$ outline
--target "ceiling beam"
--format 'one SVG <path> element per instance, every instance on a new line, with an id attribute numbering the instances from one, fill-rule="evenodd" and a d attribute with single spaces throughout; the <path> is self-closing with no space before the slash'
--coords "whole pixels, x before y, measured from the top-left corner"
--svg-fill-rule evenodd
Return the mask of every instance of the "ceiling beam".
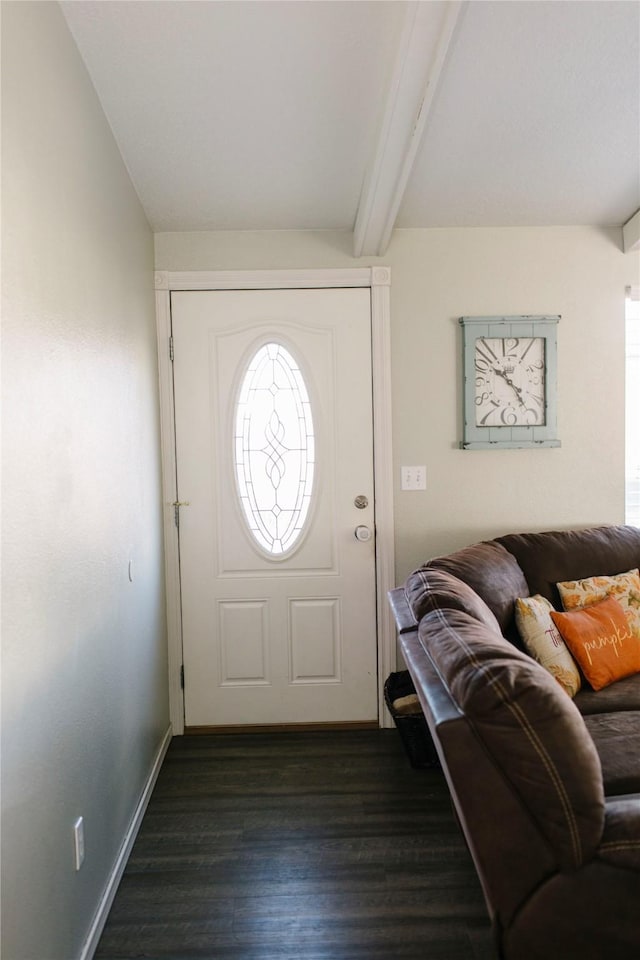
<path id="1" fill-rule="evenodd" d="M 623 225 L 623 244 L 624 252 L 626 253 L 640 249 L 640 209 Z"/>
<path id="2" fill-rule="evenodd" d="M 389 88 L 377 143 L 365 180 L 354 227 L 354 253 L 355 257 L 377 255 L 382 256 L 386 251 L 402 200 L 456 30 L 468 0 L 452 0 L 446 4 L 419 2 L 408 2 L 404 25 Z"/>

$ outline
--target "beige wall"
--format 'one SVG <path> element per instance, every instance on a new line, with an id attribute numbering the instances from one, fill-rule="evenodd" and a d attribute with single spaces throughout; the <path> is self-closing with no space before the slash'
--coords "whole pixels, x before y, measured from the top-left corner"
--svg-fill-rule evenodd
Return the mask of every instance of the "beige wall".
<path id="1" fill-rule="evenodd" d="M 639 256 L 621 253 L 622 230 L 579 227 L 517 229 L 445 229 L 396 231 L 385 258 L 353 260 L 350 232 L 170 233 L 155 235 L 157 270 L 197 270 L 352 266 L 385 262 L 392 270 L 392 358 L 397 581 L 423 560 L 482 538 L 508 532 L 624 521 L 624 285 L 638 282 Z M 461 315 L 540 314 L 561 314 L 558 332 L 559 374 L 558 401 L 561 449 L 478 451 L 461 451 L 461 343 L 458 319 Z M 427 491 L 408 493 L 399 490 L 399 465 L 426 464 Z"/>
<path id="2" fill-rule="evenodd" d="M 78 956 L 168 724 L 166 648 L 163 591 L 152 235 L 57 3 L 2 3 L 3 402 L 2 845 L 2 955 L 9 960 L 69 960 Z M 79 815 L 85 819 L 86 861 L 77 874 L 73 863 L 72 824 Z M 128 579 L 128 560 L 134 561 L 134 581 Z"/>
<path id="3" fill-rule="evenodd" d="M 56 3 L 2 3 L 3 265 L 3 414 L 2 835 L 3 955 L 9 960 L 67 960 L 77 957 L 168 722 L 158 448 L 152 237 L 86 73 Z M 383 262 L 392 268 L 392 341 L 395 478 L 402 463 L 427 465 L 428 489 L 423 493 L 395 493 L 398 580 L 424 558 L 485 536 L 516 530 L 623 520 L 623 301 L 625 284 L 638 282 L 639 256 L 621 254 L 621 230 L 551 229 L 398 231 Z M 559 331 L 559 450 L 472 452 L 460 451 L 460 341 L 457 319 L 461 314 L 562 313 Z M 156 267 L 177 270 L 352 266 L 370 262 L 353 260 L 349 232 L 163 234 L 156 236 Z M 71 825 L 78 815 L 85 817 L 87 858 L 79 874 L 73 868 Z M 134 583 L 127 576 L 129 559 L 134 561 Z"/>

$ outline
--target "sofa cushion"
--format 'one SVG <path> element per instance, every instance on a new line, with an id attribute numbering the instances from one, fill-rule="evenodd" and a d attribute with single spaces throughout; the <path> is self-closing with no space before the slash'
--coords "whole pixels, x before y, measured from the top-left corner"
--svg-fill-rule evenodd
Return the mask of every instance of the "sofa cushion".
<path id="1" fill-rule="evenodd" d="M 525 805 L 550 845 L 561 869 L 573 870 L 592 857 L 602 833 L 604 813 L 604 797 L 600 760 L 579 711 L 544 668 L 473 618 L 462 612 L 441 610 L 430 613 L 420 622 L 419 637 L 454 700 L 472 725 L 487 752 Z"/>
<path id="2" fill-rule="evenodd" d="M 595 691 L 584 685 L 573 701 L 583 715 L 624 711 L 640 711 L 640 673 L 618 681 L 599 691 Z"/>
<path id="3" fill-rule="evenodd" d="M 512 555 L 498 543 L 489 541 L 469 546 L 447 556 L 433 558 L 423 568 L 438 570 L 451 574 L 461 580 L 480 596 L 496 617 L 501 632 L 513 643 L 521 649 L 521 641 L 515 625 L 514 610 L 516 598 L 528 595 L 530 591 L 521 569 Z"/>
<path id="4" fill-rule="evenodd" d="M 640 955 L 640 925 L 638 921 L 638 905 L 640 901 L 640 874 L 635 867 L 637 860 L 632 853 L 624 857 L 626 869 L 620 869 L 621 855 L 598 858 L 576 874 L 558 873 L 533 891 L 514 921 L 501 937 L 500 956 L 509 960 L 636 960 Z"/>
<path id="5" fill-rule="evenodd" d="M 411 574 L 405 584 L 405 594 L 410 607 L 417 622 L 432 609 L 455 609 L 464 611 L 500 634 L 500 627 L 494 615 L 482 598 L 464 582 L 451 574 L 427 565 Z"/>
<path id="6" fill-rule="evenodd" d="M 514 556 L 522 570 L 529 589 L 521 595 L 541 593 L 557 608 L 562 608 L 556 583 L 563 581 L 581 579 L 597 575 L 611 575 L 620 573 L 640 566 L 640 529 L 629 526 L 601 526 L 583 530 L 555 531 L 540 533 L 511 534 L 497 538 L 497 542 Z"/>
<path id="7" fill-rule="evenodd" d="M 584 723 L 594 743 L 600 757 L 605 795 L 614 796 L 640 792 L 640 711 L 627 711 L 618 713 L 592 715 L 584 717 Z"/>

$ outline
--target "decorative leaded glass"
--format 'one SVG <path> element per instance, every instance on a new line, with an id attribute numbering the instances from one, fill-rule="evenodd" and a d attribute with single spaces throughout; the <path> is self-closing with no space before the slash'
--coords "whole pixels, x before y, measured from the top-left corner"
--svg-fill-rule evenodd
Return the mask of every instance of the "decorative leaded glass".
<path id="1" fill-rule="evenodd" d="M 281 343 L 271 342 L 261 347 L 250 361 L 242 382 L 236 412 L 235 435 L 235 461 L 238 492 L 247 524 L 257 543 L 272 556 L 290 551 L 302 533 L 310 506 L 314 474 L 315 450 L 313 423 L 308 392 L 300 369 L 289 351 Z"/>

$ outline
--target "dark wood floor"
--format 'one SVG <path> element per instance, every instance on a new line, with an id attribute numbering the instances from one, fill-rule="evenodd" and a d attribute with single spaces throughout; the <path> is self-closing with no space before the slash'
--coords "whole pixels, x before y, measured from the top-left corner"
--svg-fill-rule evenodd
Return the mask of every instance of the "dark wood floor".
<path id="1" fill-rule="evenodd" d="M 446 786 L 440 771 L 411 769 L 396 730 L 358 732 L 184 737 L 173 739 L 97 950 L 95 958 L 141 958 L 261 960 L 494 960 L 488 920 L 474 868 L 451 812 Z"/>

